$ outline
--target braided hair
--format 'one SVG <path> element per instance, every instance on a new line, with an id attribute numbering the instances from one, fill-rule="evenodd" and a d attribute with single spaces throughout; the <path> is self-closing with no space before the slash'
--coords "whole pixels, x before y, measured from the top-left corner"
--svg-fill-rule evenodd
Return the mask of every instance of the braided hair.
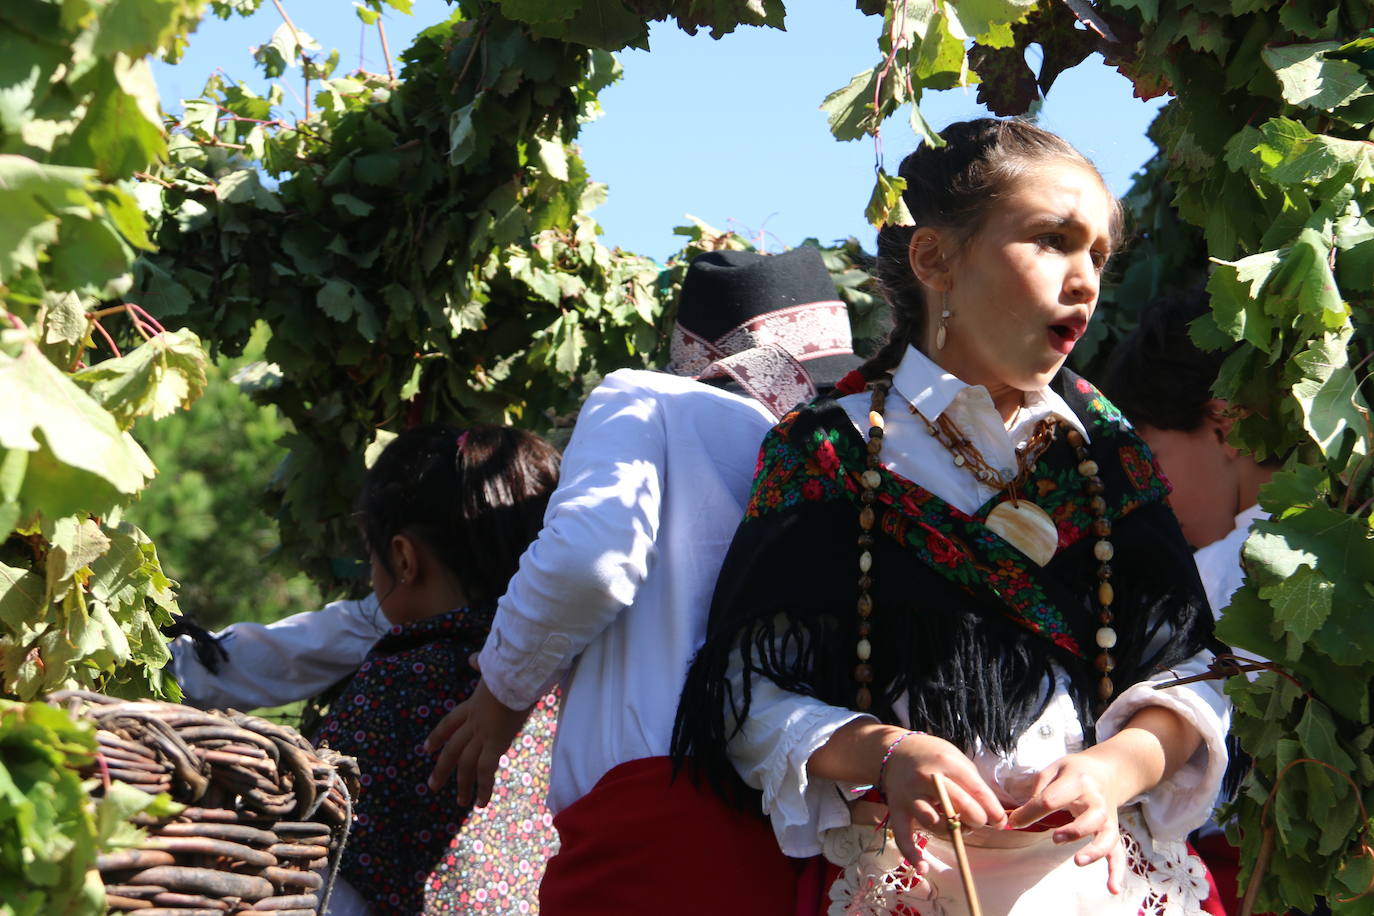
<path id="1" fill-rule="evenodd" d="M 560 459 L 557 450 L 534 434 L 506 427 L 476 426 L 466 429 L 444 424 L 428 424 L 405 431 L 386 447 L 366 476 L 355 506 L 365 543 L 388 573 L 393 574 L 387 547 L 394 536 L 403 532 L 422 542 L 456 578 L 471 605 L 493 604 L 504 592 L 521 555 L 540 530 L 547 502 L 557 482 Z"/>
<path id="2" fill-rule="evenodd" d="M 1027 121 L 984 118 L 951 124 L 940 133 L 945 145 L 937 147 L 922 145 L 904 159 L 898 173 L 907 182 L 902 199 L 913 218 L 913 226 L 886 225 L 879 231 L 874 276 L 891 309 L 893 325 L 885 344 L 859 370 L 871 380 L 895 369 L 909 344 L 921 349 L 926 326 L 927 306 L 921 284 L 910 266 L 909 249 L 914 232 L 923 227 L 933 227 L 950 232 L 956 244 L 965 244 L 975 235 L 999 200 L 1012 193 L 1020 179 L 1047 163 L 1060 162 L 1078 165 L 1101 177 L 1092 163 L 1064 139 Z M 1114 248 L 1123 230 L 1120 205 L 1112 198 L 1111 231 Z"/>

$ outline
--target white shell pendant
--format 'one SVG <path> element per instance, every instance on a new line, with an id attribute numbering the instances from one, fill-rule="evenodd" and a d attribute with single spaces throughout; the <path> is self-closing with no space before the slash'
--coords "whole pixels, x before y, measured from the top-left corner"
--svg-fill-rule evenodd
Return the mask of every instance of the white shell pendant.
<path id="1" fill-rule="evenodd" d="M 1040 566 L 1046 565 L 1056 553 L 1058 544 L 1058 530 L 1051 517 L 1040 507 L 1027 499 L 1009 500 L 999 503 L 990 513 L 984 525 Z"/>

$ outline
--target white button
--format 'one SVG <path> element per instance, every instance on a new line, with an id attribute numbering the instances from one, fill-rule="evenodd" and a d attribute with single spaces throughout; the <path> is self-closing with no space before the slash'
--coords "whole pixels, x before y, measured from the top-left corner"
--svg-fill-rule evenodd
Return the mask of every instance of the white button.
<path id="1" fill-rule="evenodd" d="M 1041 737 L 1048 738 L 1054 735 L 1054 728 L 1048 724 L 1043 724 L 1039 727 L 1038 731 Z"/>

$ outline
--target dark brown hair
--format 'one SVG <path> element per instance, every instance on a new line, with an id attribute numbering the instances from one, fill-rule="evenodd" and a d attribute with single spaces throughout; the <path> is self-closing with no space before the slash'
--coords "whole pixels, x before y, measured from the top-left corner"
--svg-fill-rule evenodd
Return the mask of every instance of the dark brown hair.
<path id="1" fill-rule="evenodd" d="M 386 447 L 367 474 L 357 500 L 359 523 L 367 546 L 390 574 L 388 546 L 393 536 L 404 533 L 424 543 L 454 575 L 471 605 L 490 605 L 503 594 L 518 565 L 519 557 L 539 532 L 549 497 L 557 484 L 560 456 L 556 449 L 532 433 L 506 427 L 476 426 L 466 429 L 444 424 L 429 424 L 405 431 Z"/>
<path id="2" fill-rule="evenodd" d="M 1235 347 L 1205 352 L 1192 342 L 1189 332 L 1191 322 L 1210 312 L 1209 298 L 1204 289 L 1196 288 L 1162 296 L 1141 310 L 1138 327 L 1122 339 L 1112 351 L 1100 384 L 1102 390 L 1133 424 L 1164 430 L 1193 431 L 1208 417 L 1211 390 L 1221 366 Z"/>
<path id="3" fill-rule="evenodd" d="M 926 305 L 920 283 L 910 267 L 908 251 L 912 236 L 919 227 L 934 227 L 951 232 L 960 245 L 974 236 L 998 201 L 1011 193 L 1020 177 L 1054 160 L 1079 165 L 1101 178 L 1094 165 L 1064 139 L 1026 121 L 985 118 L 951 124 L 940 133 L 946 145 L 939 147 L 923 145 L 904 158 L 898 173 L 907 183 L 902 198 L 915 223 L 909 226 L 885 225 L 878 234 L 874 275 L 892 311 L 893 326 L 886 343 L 861 369 L 870 380 L 895 368 L 908 345 L 920 345 L 926 324 Z M 1122 213 L 1118 202 L 1112 197 L 1111 236 L 1115 248 L 1122 232 Z"/>

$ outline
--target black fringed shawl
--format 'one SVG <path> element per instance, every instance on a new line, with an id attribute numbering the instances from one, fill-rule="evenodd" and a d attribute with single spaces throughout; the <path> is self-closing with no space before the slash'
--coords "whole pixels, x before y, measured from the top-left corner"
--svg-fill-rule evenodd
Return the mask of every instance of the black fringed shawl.
<path id="1" fill-rule="evenodd" d="M 1088 494 L 1062 427 L 1023 492 L 1053 516 L 1059 531 L 1059 551 L 1043 569 L 980 523 L 1005 494 L 998 494 L 970 517 L 910 481 L 884 469 L 878 492 L 872 574 L 873 715 L 896 724 L 893 702 L 907 693 L 911 728 L 931 732 L 971 751 L 977 741 L 997 751 L 1009 751 L 1046 705 L 1053 662 L 1065 670 L 1088 741 L 1092 741 L 1097 697 L 1095 594 L 1098 582 Z M 786 690 L 852 709 L 856 690 L 859 475 L 864 471 L 864 440 L 835 400 L 820 399 L 782 419 L 763 442 L 750 501 L 723 565 L 713 599 L 707 639 L 689 671 L 675 725 L 672 750 L 678 763 L 689 759 L 719 787 L 738 784 L 723 751 L 750 707 L 750 677 L 765 676 Z M 1113 573 L 1118 691 L 1211 646 L 1212 618 L 1188 547 L 1165 500 L 1167 489 L 1146 447 L 1117 411 L 1091 384 L 1064 369 L 1053 386 L 1082 420 L 1103 482 L 1115 553 Z M 733 692 L 726 676 L 730 655 L 738 649 L 746 671 L 742 694 Z"/>

